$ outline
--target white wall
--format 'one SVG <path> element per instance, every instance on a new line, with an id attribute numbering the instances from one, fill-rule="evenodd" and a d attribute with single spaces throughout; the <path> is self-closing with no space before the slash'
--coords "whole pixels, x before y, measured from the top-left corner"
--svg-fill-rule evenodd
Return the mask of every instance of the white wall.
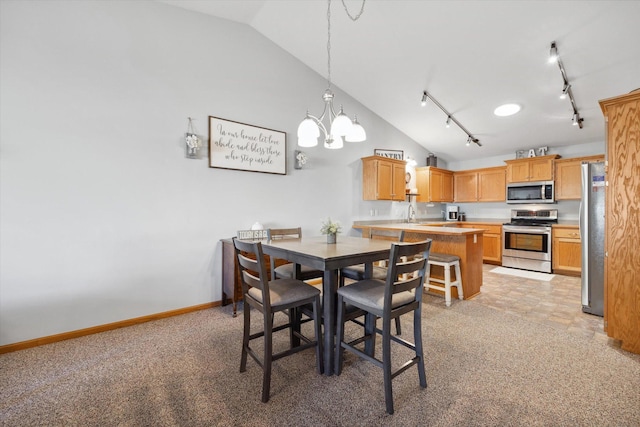
<path id="1" fill-rule="evenodd" d="M 319 115 L 326 80 L 247 26 L 152 2 L 80 1 L 1 1 L 0 20 L 0 345 L 12 343 L 199 304 L 221 300 L 221 240 L 258 221 L 267 226 L 302 226 L 305 235 L 319 234 L 320 222 L 329 215 L 346 225 L 368 214 L 372 203 L 384 214 L 391 203 L 361 201 L 361 157 L 372 155 L 374 148 L 400 149 L 415 158 L 425 158 L 428 152 L 335 87 L 336 98 L 350 115 L 356 113 L 369 134 L 367 143 L 346 143 L 344 150 L 304 149 L 310 160 L 301 171 L 292 168 L 297 126 L 307 109 Z M 183 139 L 189 117 L 193 117 L 198 134 L 208 140 L 207 116 L 211 115 L 287 132 L 288 172 L 286 176 L 208 168 L 208 159 L 190 160 L 184 157 Z"/>

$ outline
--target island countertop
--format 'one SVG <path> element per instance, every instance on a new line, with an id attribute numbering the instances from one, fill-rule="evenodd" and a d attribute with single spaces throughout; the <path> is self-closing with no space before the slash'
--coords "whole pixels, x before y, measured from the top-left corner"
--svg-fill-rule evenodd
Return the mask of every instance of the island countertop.
<path id="1" fill-rule="evenodd" d="M 447 224 L 427 225 L 435 222 L 425 222 L 423 223 L 402 223 L 398 222 L 380 223 L 354 223 L 352 227 L 362 231 L 363 237 L 368 238 L 368 229 L 397 230 L 405 230 L 405 241 L 412 242 L 428 239 L 432 240 L 431 252 L 460 256 L 461 277 L 464 299 L 468 299 L 478 294 L 482 285 L 483 278 L 482 274 L 483 238 L 484 228 L 472 228 L 446 227 Z M 443 267 L 433 266 L 431 275 L 435 277 L 444 277 Z M 456 288 L 452 286 L 452 298 L 457 298 L 458 294 Z"/>
<path id="2" fill-rule="evenodd" d="M 423 223 L 387 223 L 365 224 L 355 224 L 351 227 L 355 229 L 366 229 L 371 228 L 389 230 L 403 230 L 406 232 L 424 233 L 442 235 L 466 235 L 481 234 L 485 231 L 480 228 L 462 228 L 455 226 L 448 227 L 444 222 L 440 225 L 433 225 L 441 223 L 429 222 Z"/>

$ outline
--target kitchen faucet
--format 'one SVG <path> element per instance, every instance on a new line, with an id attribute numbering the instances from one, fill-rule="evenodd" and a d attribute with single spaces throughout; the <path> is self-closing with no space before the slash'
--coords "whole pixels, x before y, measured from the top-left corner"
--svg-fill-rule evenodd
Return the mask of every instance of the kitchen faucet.
<path id="1" fill-rule="evenodd" d="M 407 222 L 410 223 L 415 222 L 416 218 L 416 213 L 411 203 L 409 203 L 408 214 L 407 218 Z"/>

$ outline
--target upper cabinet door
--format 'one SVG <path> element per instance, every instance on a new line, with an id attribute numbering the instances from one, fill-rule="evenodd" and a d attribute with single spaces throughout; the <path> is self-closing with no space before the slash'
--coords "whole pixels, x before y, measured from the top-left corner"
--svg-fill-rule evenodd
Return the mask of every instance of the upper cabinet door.
<path id="1" fill-rule="evenodd" d="M 420 167 L 416 169 L 416 183 L 419 195 L 416 199 L 419 202 L 453 202 L 453 172 L 444 169 L 440 169 L 433 167 Z"/>
<path id="2" fill-rule="evenodd" d="M 549 155 L 543 156 L 510 160 L 506 160 L 507 166 L 507 183 L 517 182 L 549 181 L 553 180 L 554 164 L 554 159 L 558 158 L 558 155 Z"/>
<path id="3" fill-rule="evenodd" d="M 454 201 L 459 203 L 464 202 L 476 202 L 478 199 L 478 172 L 474 171 L 469 172 L 454 172 Z"/>
<path id="4" fill-rule="evenodd" d="M 581 187 L 582 187 L 581 178 L 581 166 L 582 162 L 591 162 L 604 161 L 604 155 L 555 160 L 555 196 L 556 200 L 580 200 L 582 196 Z"/>
<path id="5" fill-rule="evenodd" d="M 405 200 L 405 174 L 406 162 L 401 160 L 389 159 L 378 156 L 369 156 L 361 159 L 363 166 L 363 200 L 390 200 L 401 201 Z"/>
<path id="6" fill-rule="evenodd" d="M 478 202 L 504 202 L 506 199 L 506 167 L 497 167 L 480 170 L 478 173 Z"/>

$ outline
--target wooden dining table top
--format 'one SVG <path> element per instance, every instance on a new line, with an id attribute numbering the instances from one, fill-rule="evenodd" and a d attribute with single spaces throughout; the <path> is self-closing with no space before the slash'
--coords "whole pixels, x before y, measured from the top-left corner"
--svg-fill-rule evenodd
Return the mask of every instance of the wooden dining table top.
<path id="1" fill-rule="evenodd" d="M 326 236 L 304 237 L 300 239 L 287 239 L 266 241 L 262 243 L 265 253 L 294 262 L 322 270 L 331 270 L 362 263 L 380 260 L 388 258 L 391 245 L 391 241 L 348 236 L 337 236 L 337 243 L 327 243 Z"/>

